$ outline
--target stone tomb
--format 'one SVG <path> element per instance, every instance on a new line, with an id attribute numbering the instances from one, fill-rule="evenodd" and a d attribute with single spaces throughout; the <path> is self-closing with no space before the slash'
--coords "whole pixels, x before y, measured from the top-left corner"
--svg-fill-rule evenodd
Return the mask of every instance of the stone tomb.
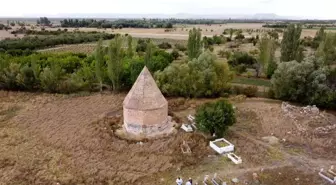
<path id="1" fill-rule="evenodd" d="M 168 103 L 157 86 L 152 76 L 146 67 L 144 67 L 133 86 L 124 100 L 123 105 L 124 127 L 127 133 L 146 138 L 161 135 L 169 134 L 174 130 L 173 125 L 171 121 L 171 117 L 168 116 Z"/>

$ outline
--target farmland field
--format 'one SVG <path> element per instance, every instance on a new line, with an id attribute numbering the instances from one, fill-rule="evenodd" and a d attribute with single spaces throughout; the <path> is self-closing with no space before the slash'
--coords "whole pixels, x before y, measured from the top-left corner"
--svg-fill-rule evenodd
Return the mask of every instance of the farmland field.
<path id="1" fill-rule="evenodd" d="M 159 28 L 153 28 L 149 29 L 145 28 L 134 28 L 112 29 L 108 29 L 86 28 L 66 28 L 70 31 L 76 30 L 85 31 L 99 31 L 109 33 L 131 34 L 133 37 L 142 38 L 153 38 L 181 40 L 188 40 L 188 33 L 190 29 L 194 27 L 202 29 L 202 34 L 205 36 L 220 35 L 223 33 L 224 29 L 228 29 L 232 28 L 237 29 L 251 29 L 270 30 L 270 28 L 263 28 L 261 23 L 230 23 L 226 24 L 219 25 L 217 24 L 211 25 L 175 25 L 173 31 L 165 32 L 165 29 Z M 316 29 L 303 29 L 302 34 L 302 38 L 309 36 L 314 37 L 317 31 Z M 11 30 L 8 31 L 0 30 L 0 39 L 9 38 L 14 38 L 14 36 L 9 33 Z M 47 30 L 52 30 L 56 31 L 59 28 L 47 28 Z M 252 32 L 252 35 L 256 35 L 261 33 Z M 335 30 L 326 30 L 331 32 L 335 32 Z M 20 27 L 17 26 L 12 28 L 15 29 Z M 247 37 L 249 35 L 246 33 Z"/>

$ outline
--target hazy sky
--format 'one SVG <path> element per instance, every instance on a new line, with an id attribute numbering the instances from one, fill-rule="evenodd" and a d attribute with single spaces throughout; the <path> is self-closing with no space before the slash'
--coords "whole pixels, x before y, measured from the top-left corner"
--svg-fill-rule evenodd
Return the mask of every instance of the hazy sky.
<path id="1" fill-rule="evenodd" d="M 134 14 L 174 14 L 178 13 L 201 14 L 244 14 L 267 13 L 274 13 L 283 16 L 291 16 L 309 18 L 336 19 L 336 13 L 335 9 L 336 5 L 336 0 L 2 0 L 1 7 L 0 16 L 27 16 L 31 15 L 38 16 L 57 16 L 57 14 L 65 14 L 86 13 L 91 14 L 95 13 L 104 14 L 111 13 Z"/>

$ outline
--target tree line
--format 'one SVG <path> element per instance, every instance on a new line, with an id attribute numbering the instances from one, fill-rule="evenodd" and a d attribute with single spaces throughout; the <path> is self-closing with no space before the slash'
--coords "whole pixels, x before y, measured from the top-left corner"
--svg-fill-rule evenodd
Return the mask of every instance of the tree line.
<path id="1" fill-rule="evenodd" d="M 82 27 L 103 28 L 116 28 L 114 29 L 123 28 L 171 28 L 173 27 L 173 23 L 168 20 L 150 19 L 125 19 L 111 20 L 113 21 L 107 20 L 83 19 L 79 20 L 80 19 L 63 19 L 65 20 L 61 20 L 61 27 Z"/>
<path id="2" fill-rule="evenodd" d="M 101 38 L 105 40 L 114 38 L 114 34 L 103 33 L 99 32 L 65 32 L 57 35 L 46 35 L 26 36 L 22 38 L 3 40 L 0 41 L 0 53 L 12 50 L 30 50 L 41 49 L 58 45 L 65 44 L 77 44 L 81 43 L 98 41 Z"/>

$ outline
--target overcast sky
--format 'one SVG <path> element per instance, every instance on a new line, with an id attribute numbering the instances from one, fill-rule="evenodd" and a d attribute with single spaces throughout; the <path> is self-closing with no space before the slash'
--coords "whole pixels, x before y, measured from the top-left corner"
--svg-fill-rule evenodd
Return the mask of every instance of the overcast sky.
<path id="1" fill-rule="evenodd" d="M 179 13 L 198 14 L 220 14 L 224 15 L 231 14 L 244 14 L 267 13 L 274 13 L 283 16 L 292 16 L 306 18 L 331 19 L 336 19 L 336 0 L 1 0 L 1 7 L 0 16 L 25 16 L 29 15 L 38 16 L 57 16 L 57 14 L 68 14 L 85 13 L 92 14 L 96 13 L 101 14 L 117 13 L 124 14 L 175 14 Z"/>

